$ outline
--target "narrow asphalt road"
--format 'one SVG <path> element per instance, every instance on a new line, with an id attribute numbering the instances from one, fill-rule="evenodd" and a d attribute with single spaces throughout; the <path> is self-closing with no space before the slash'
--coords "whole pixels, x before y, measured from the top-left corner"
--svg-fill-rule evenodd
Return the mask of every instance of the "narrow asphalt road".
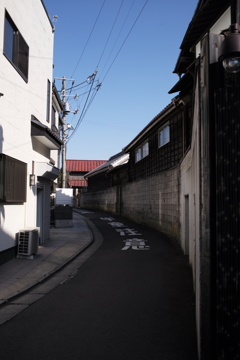
<path id="1" fill-rule="evenodd" d="M 1 360 L 10 359 L 40 360 L 44 359 L 59 360 L 63 359 L 100 360 L 197 360 L 195 308 L 191 269 L 187 257 L 183 255 L 180 249 L 158 233 L 123 218 L 102 212 L 92 212 L 83 215 L 92 221 L 102 234 L 104 240 L 102 244 L 81 266 L 75 276 L 54 289 L 17 316 L 0 327 L 1 348 L 0 352 Z"/>

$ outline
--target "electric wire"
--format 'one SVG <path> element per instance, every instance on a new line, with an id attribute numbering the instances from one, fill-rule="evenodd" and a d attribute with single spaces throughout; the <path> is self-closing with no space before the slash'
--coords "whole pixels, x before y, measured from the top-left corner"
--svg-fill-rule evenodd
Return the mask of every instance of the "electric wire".
<path id="1" fill-rule="evenodd" d="M 78 97 L 80 97 L 87 94 L 89 92 L 87 91 L 84 92 L 78 95 Z M 89 85 L 90 84 L 86 85 L 89 86 Z M 96 80 L 95 82 L 97 82 Z M 98 86 L 97 84 L 96 86 Z"/>
<path id="2" fill-rule="evenodd" d="M 91 105 L 95 97 L 101 86 L 101 83 L 100 83 L 92 90 L 94 90 L 90 99 L 87 106 L 85 111 L 83 115 L 83 117 L 85 116 Z"/>
<path id="3" fill-rule="evenodd" d="M 117 58 L 119 54 L 131 33 L 138 20 L 146 5 L 149 0 L 146 0 L 136 19 L 129 31 L 122 44 L 113 60 L 101 82 L 103 83 L 103 82 L 108 74 L 113 65 Z"/>
<path id="4" fill-rule="evenodd" d="M 117 42 L 121 34 L 125 24 L 127 20 L 133 6 L 136 0 L 133 0 L 133 1 L 130 8 L 124 21 L 122 26 L 116 39 L 114 44 L 108 57 L 102 70 L 102 73 L 104 73 L 105 68 L 109 60 L 109 59 L 111 56 Z"/>
<path id="5" fill-rule="evenodd" d="M 67 101 L 69 101 L 69 98 L 72 92 L 72 88 L 73 89 L 81 85 L 82 85 L 87 82 L 92 78 L 93 74 L 91 75 L 83 82 L 79 84 L 74 86 L 72 85 L 72 87 L 68 89 L 65 89 L 65 91 L 70 91 L 69 95 L 68 93 Z M 75 82 L 71 83 L 73 84 Z"/>
<path id="6" fill-rule="evenodd" d="M 73 131 L 69 137 L 67 141 L 67 142 L 72 138 L 74 134 L 77 130 L 83 120 L 86 110 L 85 110 L 91 90 L 90 89 L 88 97 L 85 102 L 82 112 L 80 116 L 77 124 Z"/>
<path id="7" fill-rule="evenodd" d="M 67 97 L 66 101 L 68 102 L 72 92 L 72 89 L 77 87 L 85 83 L 86 82 L 88 81 L 86 80 L 80 84 L 73 86 L 74 82 L 73 80 L 72 85 L 72 87 L 68 89 L 65 89 L 65 91 L 70 91 L 70 92 Z"/>
<path id="8" fill-rule="evenodd" d="M 76 66 L 75 67 L 75 68 L 71 76 L 71 78 L 72 78 L 80 62 L 82 57 L 89 42 L 95 27 L 99 18 L 103 8 L 106 1 L 107 0 L 104 0 L 98 14 L 96 19 L 89 36 L 87 40 L 83 50 L 80 56 Z M 70 88 L 65 90 L 71 91 L 70 92 L 68 96 L 67 101 L 68 101 L 70 94 L 71 96 L 73 86 Z M 76 86 L 78 86 L 77 84 Z"/>
<path id="9" fill-rule="evenodd" d="M 71 139 L 76 132 L 93 101 L 97 93 L 112 67 L 118 56 L 123 47 L 131 33 L 137 22 L 145 7 L 149 0 L 146 0 L 138 15 L 135 20 L 123 42 L 113 60 L 104 76 L 102 81 L 93 90 L 93 85 L 95 82 L 96 72 L 83 82 L 68 89 L 65 91 L 72 91 L 72 89 L 82 85 L 90 79 L 91 79 L 90 89 L 81 95 L 89 94 L 88 95 L 85 101 L 84 106 L 77 123 L 73 131 L 69 136 L 67 142 Z M 122 0 L 117 14 L 105 45 L 99 60 L 97 69 L 101 61 L 109 40 L 117 20 L 122 6 L 124 1 Z M 99 12 L 91 32 L 76 66 L 73 73 L 75 72 L 88 43 L 92 34 L 96 24 L 100 15 L 106 0 L 104 0 L 101 8 Z M 105 68 L 108 61 L 123 28 L 125 24 L 133 5 L 136 0 L 133 0 L 131 7 L 124 22 L 124 23 L 116 40 L 110 54 L 104 67 Z M 90 100 L 89 98 L 91 93 L 92 93 Z"/>
<path id="10" fill-rule="evenodd" d="M 94 83 L 98 82 L 98 84 L 92 90 L 92 95 L 88 102 L 88 104 L 83 114 L 82 115 L 82 119 L 85 116 L 93 101 L 95 97 L 97 92 L 99 89 L 101 85 L 100 83 L 99 85 L 99 80 L 94 80 Z M 84 95 L 88 94 L 90 92 L 88 91 L 87 91 L 79 95 L 78 96 L 79 99 L 81 96 L 81 100 L 77 102 L 77 109 L 75 110 L 79 110 L 81 104 L 84 99 Z M 78 111 L 74 113 L 74 117 L 76 115 Z"/>
<path id="11" fill-rule="evenodd" d="M 86 106 L 94 83 L 94 78 L 95 80 L 96 72 L 93 78 L 92 78 L 90 90 L 89 89 L 88 95 L 85 102 L 83 109 L 81 113 L 77 124 L 73 131 L 69 137 L 67 142 L 71 139 L 77 130 L 79 126 L 83 119 L 83 114 L 84 116 Z"/>
<path id="12" fill-rule="evenodd" d="M 84 84 L 85 83 L 86 83 L 88 79 L 87 79 L 81 83 L 71 87 L 72 88 L 65 89 L 65 91 L 69 91 L 72 90 L 72 89 Z M 62 92 L 60 91 L 62 90 L 58 91 L 58 92 Z"/>
<path id="13" fill-rule="evenodd" d="M 96 19 L 89 36 L 87 40 L 83 50 L 80 56 L 76 66 L 71 77 L 73 77 L 74 74 L 80 62 L 82 57 L 89 42 L 95 27 L 99 18 L 103 8 L 106 1 L 107 0 L 104 0 L 98 14 Z"/>
<path id="14" fill-rule="evenodd" d="M 100 58 L 97 66 L 98 68 L 100 63 L 106 48 L 109 40 L 111 36 L 112 32 L 114 28 L 119 15 L 121 9 L 124 2 L 124 0 L 122 0 L 122 1 L 119 8 L 116 16 L 111 29 L 110 31 L 106 42 L 100 57 Z"/>

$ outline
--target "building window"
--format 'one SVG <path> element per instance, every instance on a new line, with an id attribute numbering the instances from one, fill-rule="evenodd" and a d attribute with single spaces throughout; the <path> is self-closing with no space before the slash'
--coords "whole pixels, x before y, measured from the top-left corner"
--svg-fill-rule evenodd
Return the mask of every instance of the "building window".
<path id="1" fill-rule="evenodd" d="M 184 124 L 184 151 L 185 151 L 190 147 L 191 143 L 191 139 L 192 123 L 192 111 L 191 106 L 188 106 L 185 111 Z"/>
<path id="2" fill-rule="evenodd" d="M 29 48 L 27 44 L 24 39 L 15 25 L 7 12 L 5 14 L 4 41 L 4 47 L 3 52 L 4 54 L 16 69 L 26 82 L 28 79 L 28 66 L 29 52 Z"/>
<path id="3" fill-rule="evenodd" d="M 27 190 L 27 164 L 1 153 L 0 154 L 0 202 L 15 203 L 21 203 L 26 202 Z"/>
<path id="4" fill-rule="evenodd" d="M 52 128 L 56 126 L 56 111 L 54 106 L 52 106 L 52 111 L 51 122 L 51 126 Z"/>
<path id="5" fill-rule="evenodd" d="M 50 102 L 51 88 L 51 84 L 49 80 L 47 80 L 47 101 L 46 116 L 46 121 L 49 122 L 50 112 Z"/>
<path id="6" fill-rule="evenodd" d="M 170 143 L 170 127 L 171 126 L 168 125 L 164 126 L 164 127 L 160 129 L 159 134 L 159 147 L 160 147 L 168 143 L 169 141 Z"/>
<path id="7" fill-rule="evenodd" d="M 144 158 L 145 157 L 149 155 L 149 144 L 150 143 L 146 142 L 145 143 L 141 145 L 141 146 L 136 149 L 135 154 L 135 162 L 137 162 Z"/>

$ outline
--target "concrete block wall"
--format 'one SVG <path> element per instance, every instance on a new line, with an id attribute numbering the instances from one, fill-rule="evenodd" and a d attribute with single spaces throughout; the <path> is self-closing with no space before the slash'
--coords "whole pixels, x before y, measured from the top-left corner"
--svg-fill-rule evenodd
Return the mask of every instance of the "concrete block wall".
<path id="1" fill-rule="evenodd" d="M 129 183 L 122 187 L 122 215 L 162 232 L 166 233 L 179 241 L 180 236 L 179 205 L 179 167 L 177 166 L 170 170 L 164 171 L 156 175 L 135 182 Z"/>
<path id="2" fill-rule="evenodd" d="M 167 234 L 179 242 L 180 240 L 180 197 L 179 192 L 180 188 L 179 179 L 179 168 L 178 166 L 161 173 L 138 181 L 132 182 L 122 186 L 121 199 L 117 198 L 117 191 L 117 187 L 113 187 L 103 191 L 82 193 L 81 198 L 81 207 L 86 208 L 99 209 L 116 213 L 121 207 L 121 215 L 128 218 Z M 122 203 L 121 206 L 117 206 L 117 199 Z"/>
<path id="3" fill-rule="evenodd" d="M 86 208 L 93 209 L 97 209 L 109 212 L 115 213 L 116 211 L 117 191 L 117 187 L 112 187 L 114 188 L 110 188 L 103 191 L 95 192 L 83 192 L 81 195 L 81 200 L 80 198 L 81 203 L 80 206 Z"/>

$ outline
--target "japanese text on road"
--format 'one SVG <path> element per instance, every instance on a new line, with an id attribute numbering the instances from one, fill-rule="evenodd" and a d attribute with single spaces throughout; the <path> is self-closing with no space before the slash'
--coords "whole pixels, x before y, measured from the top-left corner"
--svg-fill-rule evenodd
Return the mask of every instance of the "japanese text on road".
<path id="1" fill-rule="evenodd" d="M 102 217 L 104 218 L 99 218 L 104 221 L 108 221 L 108 224 L 118 232 L 120 236 L 142 236 L 142 234 L 135 230 L 127 227 L 122 223 L 121 222 L 117 222 L 114 218 L 110 217 Z M 149 250 L 151 246 L 149 246 L 144 243 L 148 241 L 140 238 L 130 238 L 122 241 L 125 242 L 125 246 L 120 250 L 127 250 L 130 248 L 133 250 Z"/>

